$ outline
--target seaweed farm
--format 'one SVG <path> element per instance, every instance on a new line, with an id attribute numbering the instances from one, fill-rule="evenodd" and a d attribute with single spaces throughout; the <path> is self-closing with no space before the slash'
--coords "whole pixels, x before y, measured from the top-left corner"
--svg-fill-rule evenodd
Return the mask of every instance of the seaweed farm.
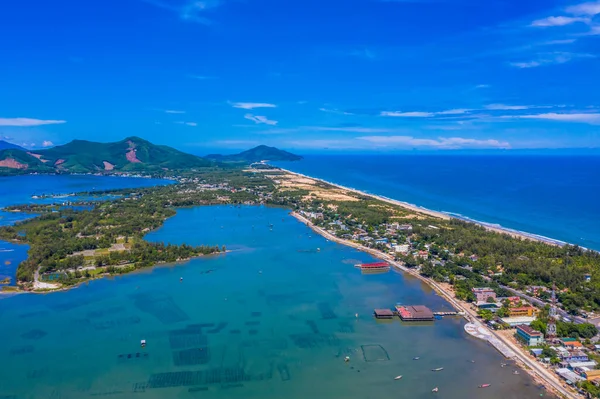
<path id="1" fill-rule="evenodd" d="M 432 387 L 439 387 L 440 398 L 482 397 L 504 399 L 549 396 L 524 373 L 513 375 L 514 366 L 500 367 L 505 358 L 484 342 L 470 337 L 463 331 L 463 319 L 449 318 L 432 323 L 402 323 L 398 318 L 380 321 L 371 316 L 375 307 L 388 303 L 418 303 L 437 310 L 453 310 L 449 305 L 418 280 L 393 271 L 386 274 L 361 274 L 353 265 L 377 261 L 368 255 L 325 240 L 288 215 L 285 209 L 219 206 L 183 209 L 162 228 L 147 235 L 147 240 L 194 244 L 227 245 L 228 253 L 160 267 L 113 279 L 98 280 L 69 291 L 42 295 L 0 296 L 0 398 L 22 399 L 141 398 L 277 399 L 332 398 L 364 399 L 407 398 L 430 398 Z M 476 387 L 483 383 L 493 384 L 484 393 Z M 432 374 L 431 369 L 443 367 L 444 371 Z"/>

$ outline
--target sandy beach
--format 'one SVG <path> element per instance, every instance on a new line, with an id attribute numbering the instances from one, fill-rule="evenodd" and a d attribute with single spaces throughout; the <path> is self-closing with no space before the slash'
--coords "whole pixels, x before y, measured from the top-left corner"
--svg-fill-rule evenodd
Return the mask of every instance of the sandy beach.
<path id="1" fill-rule="evenodd" d="M 378 195 L 367 193 L 353 188 L 347 187 L 321 179 L 316 178 L 305 175 L 281 168 L 278 169 L 288 174 L 297 176 L 299 179 L 310 180 L 329 185 L 338 189 L 346 191 L 357 195 L 366 196 L 391 204 L 396 205 L 414 212 L 446 220 L 453 218 L 462 220 L 479 225 L 490 231 L 509 235 L 516 238 L 541 242 L 551 245 L 564 245 L 564 242 L 530 233 L 518 231 L 465 218 L 454 216 L 446 213 L 428 209 L 420 206 Z M 259 172 L 260 170 L 254 170 Z"/>

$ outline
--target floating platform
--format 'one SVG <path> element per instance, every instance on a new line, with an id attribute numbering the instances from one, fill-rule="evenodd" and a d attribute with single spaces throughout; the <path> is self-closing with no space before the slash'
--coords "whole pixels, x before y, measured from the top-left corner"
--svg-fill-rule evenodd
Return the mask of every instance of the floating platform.
<path id="1" fill-rule="evenodd" d="M 361 269 L 362 272 L 386 272 L 390 270 L 391 269 L 391 265 L 389 263 L 385 262 L 376 262 L 374 263 L 356 264 L 355 267 Z"/>
<path id="2" fill-rule="evenodd" d="M 423 305 L 397 305 L 396 308 L 398 312 L 399 317 L 404 321 L 434 321 L 434 314 L 430 309 Z"/>
<path id="3" fill-rule="evenodd" d="M 380 319 L 391 319 L 395 316 L 395 312 L 389 309 L 376 309 L 375 308 L 374 313 L 375 318 Z"/>

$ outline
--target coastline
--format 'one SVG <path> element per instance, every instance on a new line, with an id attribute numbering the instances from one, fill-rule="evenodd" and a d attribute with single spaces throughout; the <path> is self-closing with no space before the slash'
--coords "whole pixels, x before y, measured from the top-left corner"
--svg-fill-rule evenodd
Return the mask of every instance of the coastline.
<path id="1" fill-rule="evenodd" d="M 280 167 L 276 167 L 277 169 L 302 178 L 309 179 L 341 189 L 356 194 L 369 197 L 388 203 L 402 207 L 409 210 L 444 220 L 456 219 L 475 224 L 484 228 L 489 231 L 508 235 L 514 238 L 518 238 L 524 240 L 528 240 L 545 243 L 549 245 L 563 246 L 564 245 L 576 245 L 559 240 L 531 233 L 516 230 L 485 222 L 474 220 L 462 215 L 437 211 L 406 202 L 375 194 L 368 193 L 352 188 L 318 178 L 306 175 L 286 169 Z"/>
<path id="2" fill-rule="evenodd" d="M 576 394 L 564 389 L 560 380 L 539 364 L 529 359 L 527 354 L 523 352 L 521 348 L 506 338 L 478 322 L 476 312 L 472 311 L 467 303 L 454 298 L 450 292 L 432 279 L 427 278 L 397 262 L 389 255 L 373 248 L 368 248 L 354 242 L 337 237 L 315 225 L 309 220 L 303 216 L 295 212 L 291 212 L 290 215 L 314 231 L 328 240 L 368 253 L 379 259 L 386 261 L 396 269 L 408 274 L 422 281 L 432 288 L 435 292 L 446 300 L 458 311 L 462 313 L 461 317 L 465 318 L 469 322 L 475 321 L 482 326 L 491 337 L 496 338 L 487 342 L 503 354 L 499 347 L 494 346 L 494 341 L 509 348 L 516 354 L 513 359 L 520 368 L 529 374 L 536 382 L 543 383 L 546 389 L 560 397 L 576 399 L 580 397 Z"/>

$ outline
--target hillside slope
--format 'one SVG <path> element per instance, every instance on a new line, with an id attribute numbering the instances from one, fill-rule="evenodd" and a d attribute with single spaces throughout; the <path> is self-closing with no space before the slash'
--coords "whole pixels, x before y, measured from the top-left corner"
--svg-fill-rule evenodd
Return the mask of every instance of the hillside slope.
<path id="1" fill-rule="evenodd" d="M 207 155 L 206 158 L 227 162 L 249 162 L 247 163 L 257 162 L 265 160 L 272 161 L 297 161 L 302 159 L 302 157 L 277 148 L 264 145 L 261 145 L 238 154 L 226 155 L 215 154 Z"/>
<path id="2" fill-rule="evenodd" d="M 128 172 L 162 170 L 175 170 L 201 168 L 213 165 L 213 162 L 193 155 L 184 153 L 168 146 L 156 145 L 137 137 L 130 137 L 118 142 L 104 143 L 76 140 L 64 145 L 42 150 L 29 152 L 14 150 L 0 151 L 0 167 L 31 171 L 49 171 L 78 173 L 99 172 Z"/>

